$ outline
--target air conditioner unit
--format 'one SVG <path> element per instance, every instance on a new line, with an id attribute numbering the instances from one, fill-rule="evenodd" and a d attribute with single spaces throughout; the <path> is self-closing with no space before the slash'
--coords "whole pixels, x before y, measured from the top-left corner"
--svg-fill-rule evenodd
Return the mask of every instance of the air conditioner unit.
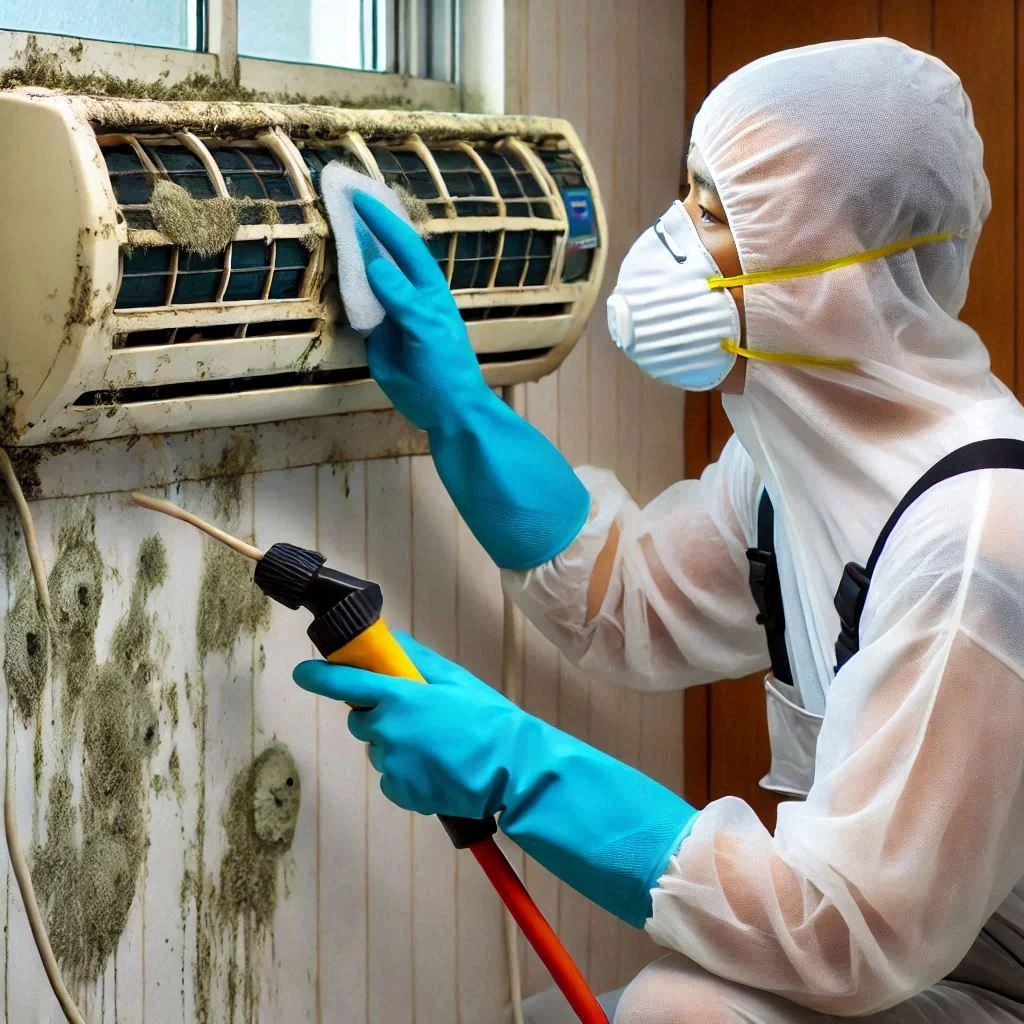
<path id="1" fill-rule="evenodd" d="M 387 401 L 368 375 L 362 341 L 347 325 L 334 280 L 333 244 L 317 196 L 320 170 L 333 159 L 343 159 L 378 180 L 397 184 L 426 205 L 430 249 L 447 276 L 488 381 L 493 385 L 536 379 L 558 367 L 582 332 L 596 298 L 604 263 L 605 221 L 592 168 L 571 125 L 561 120 L 234 103 L 162 102 L 64 95 L 35 88 L 0 93 L 0 225 L 0 299 L 5 332 L 0 355 L 0 442 L 27 445 L 244 424 L 386 407 Z"/>

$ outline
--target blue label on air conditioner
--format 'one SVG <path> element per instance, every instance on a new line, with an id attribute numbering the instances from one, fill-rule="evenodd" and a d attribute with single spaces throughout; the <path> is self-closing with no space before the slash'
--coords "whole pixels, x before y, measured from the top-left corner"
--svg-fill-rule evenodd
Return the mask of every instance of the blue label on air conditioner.
<path id="1" fill-rule="evenodd" d="M 561 190 L 568 219 L 569 231 L 567 250 L 571 252 L 596 248 L 598 244 L 596 220 L 591 192 L 587 187 L 569 187 Z"/>

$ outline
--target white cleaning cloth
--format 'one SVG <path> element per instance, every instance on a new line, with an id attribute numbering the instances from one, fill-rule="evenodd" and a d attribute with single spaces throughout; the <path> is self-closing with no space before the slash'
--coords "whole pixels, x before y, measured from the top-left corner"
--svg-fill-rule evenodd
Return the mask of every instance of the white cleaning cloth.
<path id="1" fill-rule="evenodd" d="M 360 220 L 353 206 L 353 195 L 357 190 L 373 196 L 407 222 L 412 224 L 398 195 L 389 187 L 335 160 L 324 167 L 321 176 L 321 193 L 335 241 L 339 292 L 348 321 L 355 330 L 364 335 L 368 334 L 384 320 L 385 313 L 369 286 L 365 269 L 366 264 L 379 256 L 394 262 Z"/>

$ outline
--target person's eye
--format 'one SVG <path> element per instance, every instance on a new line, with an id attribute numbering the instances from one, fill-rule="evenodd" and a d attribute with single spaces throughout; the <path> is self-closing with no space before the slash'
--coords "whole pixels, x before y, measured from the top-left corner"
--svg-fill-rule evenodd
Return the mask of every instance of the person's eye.
<path id="1" fill-rule="evenodd" d="M 713 226 L 722 223 L 715 217 L 703 206 L 699 206 L 700 216 L 701 222 L 706 225 Z"/>

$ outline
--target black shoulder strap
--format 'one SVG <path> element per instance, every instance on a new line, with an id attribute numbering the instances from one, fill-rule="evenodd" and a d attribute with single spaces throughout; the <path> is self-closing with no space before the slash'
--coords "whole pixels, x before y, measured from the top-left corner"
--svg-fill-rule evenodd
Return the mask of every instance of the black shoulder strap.
<path id="1" fill-rule="evenodd" d="M 979 469 L 1024 469 L 1024 440 L 997 438 L 971 443 L 947 455 L 921 477 L 907 493 L 891 515 L 877 538 L 866 567 L 850 562 L 846 565 L 835 599 L 835 607 L 839 613 L 841 626 L 836 645 L 836 672 L 859 650 L 859 626 L 872 576 L 887 541 L 902 516 L 913 503 L 929 489 L 944 480 Z"/>
<path id="2" fill-rule="evenodd" d="M 757 622 L 763 626 L 765 631 L 773 675 L 782 682 L 792 684 L 792 674 L 785 641 L 785 617 L 775 551 L 774 534 L 774 509 L 767 490 L 763 490 L 758 509 L 757 547 L 746 550 L 750 569 L 749 578 L 750 589 L 758 610 Z"/>

